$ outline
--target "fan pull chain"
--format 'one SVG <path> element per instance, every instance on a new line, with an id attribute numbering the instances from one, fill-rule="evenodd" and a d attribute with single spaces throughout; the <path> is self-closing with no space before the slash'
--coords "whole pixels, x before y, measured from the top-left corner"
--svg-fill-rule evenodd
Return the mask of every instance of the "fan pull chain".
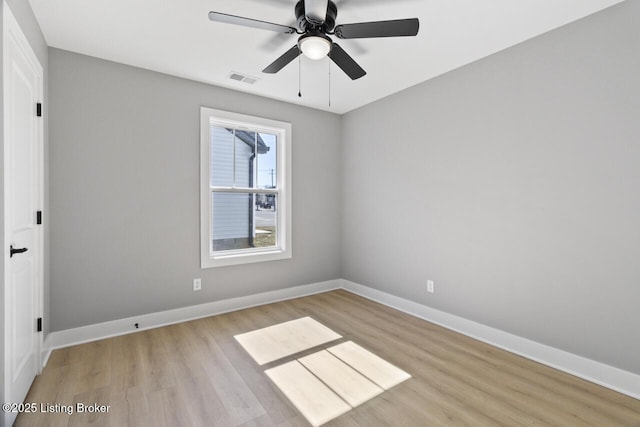
<path id="1" fill-rule="evenodd" d="M 328 97 L 328 106 L 331 107 L 331 62 L 332 61 L 328 60 L 328 73 L 329 77 L 328 92 L 329 90 Z"/>
<path id="2" fill-rule="evenodd" d="M 300 98 L 302 97 L 301 92 L 301 55 L 298 56 L 299 62 L 299 90 L 298 95 Z"/>

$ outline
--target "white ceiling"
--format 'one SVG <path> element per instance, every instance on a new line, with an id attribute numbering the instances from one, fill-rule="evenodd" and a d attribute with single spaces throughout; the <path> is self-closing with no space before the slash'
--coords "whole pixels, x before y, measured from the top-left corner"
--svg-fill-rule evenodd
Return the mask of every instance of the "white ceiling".
<path id="1" fill-rule="evenodd" d="M 294 61 L 274 76 L 260 71 L 297 42 L 297 35 L 283 35 L 262 30 L 208 21 L 207 13 L 212 10 L 287 25 L 295 26 L 294 6 L 295 0 L 29 0 L 49 45 L 54 47 L 212 84 L 338 113 L 346 112 L 491 54 L 615 4 L 620 0 L 334 0 L 338 7 L 337 24 L 419 17 L 420 31 L 417 37 L 353 40 L 339 40 L 340 44 L 369 74 L 353 82 L 332 63 L 330 69 L 331 104 L 329 108 L 329 59 L 314 61 L 302 58 L 302 98 L 298 98 L 298 61 Z M 253 86 L 227 79 L 231 70 L 261 79 Z"/>

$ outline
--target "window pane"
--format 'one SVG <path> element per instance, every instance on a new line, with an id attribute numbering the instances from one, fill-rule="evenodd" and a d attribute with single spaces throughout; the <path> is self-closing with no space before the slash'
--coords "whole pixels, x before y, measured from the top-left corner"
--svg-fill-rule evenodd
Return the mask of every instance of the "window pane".
<path id="1" fill-rule="evenodd" d="M 251 188 L 255 187 L 254 166 L 255 159 L 254 158 L 256 139 L 256 133 L 242 130 L 235 130 L 235 186 L 239 187 Z"/>
<path id="2" fill-rule="evenodd" d="M 277 152 L 276 135 L 261 133 L 260 132 L 258 140 L 257 171 L 257 188 L 275 188 L 277 181 L 277 166 L 276 162 L 277 156 Z"/>
<path id="3" fill-rule="evenodd" d="M 233 131 L 222 127 L 211 126 L 211 142 L 210 168 L 211 174 L 210 180 L 212 186 L 218 186 L 229 187 L 233 186 L 233 174 L 234 144 Z"/>
<path id="4" fill-rule="evenodd" d="M 260 247 L 271 247 L 276 246 L 277 239 L 276 226 L 277 221 L 276 200 L 276 194 L 236 193 L 230 193 L 212 192 L 212 251 L 219 251 Z"/>
<path id="5" fill-rule="evenodd" d="M 277 241 L 276 236 L 277 213 L 276 194 L 256 194 L 255 227 L 255 236 L 254 243 L 255 247 L 271 247 L 276 246 Z"/>

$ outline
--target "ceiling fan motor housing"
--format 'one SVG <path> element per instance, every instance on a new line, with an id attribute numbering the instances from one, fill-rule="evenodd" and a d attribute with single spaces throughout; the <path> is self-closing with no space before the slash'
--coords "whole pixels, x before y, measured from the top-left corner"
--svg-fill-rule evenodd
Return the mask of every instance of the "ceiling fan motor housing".
<path id="1" fill-rule="evenodd" d="M 316 22 L 310 21 L 306 15 L 305 9 L 304 0 L 297 1 L 295 8 L 295 12 L 297 25 L 300 31 L 305 32 L 314 30 L 318 30 L 324 33 L 332 31 L 335 26 L 337 15 L 337 8 L 334 2 L 329 0 L 326 15 L 324 22 Z"/>

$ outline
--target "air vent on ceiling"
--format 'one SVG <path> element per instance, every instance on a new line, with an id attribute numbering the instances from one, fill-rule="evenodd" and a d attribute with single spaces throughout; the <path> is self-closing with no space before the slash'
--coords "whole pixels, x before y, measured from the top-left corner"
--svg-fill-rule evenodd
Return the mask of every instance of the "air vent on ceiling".
<path id="1" fill-rule="evenodd" d="M 229 79 L 241 82 L 252 85 L 259 81 L 261 79 L 254 77 L 250 76 L 236 72 L 232 72 L 226 77 Z"/>

